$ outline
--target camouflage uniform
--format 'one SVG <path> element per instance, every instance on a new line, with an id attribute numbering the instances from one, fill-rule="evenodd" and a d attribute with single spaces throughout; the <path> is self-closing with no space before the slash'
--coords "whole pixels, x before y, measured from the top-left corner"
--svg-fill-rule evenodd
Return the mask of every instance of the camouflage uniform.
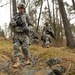
<path id="1" fill-rule="evenodd" d="M 51 29 L 49 25 L 45 25 L 43 29 L 43 31 L 42 35 L 44 40 L 43 39 L 43 43 L 42 46 L 45 47 L 48 45 L 50 45 L 51 41 L 50 33 L 49 35 L 47 31 L 51 31 Z"/>
<path id="2" fill-rule="evenodd" d="M 38 44 L 39 37 L 34 28 L 32 26 L 30 29 L 30 44 Z"/>
<path id="3" fill-rule="evenodd" d="M 29 39 L 31 39 L 31 43 L 34 44 L 38 44 L 39 37 L 37 33 L 35 32 L 33 32 L 32 37 Z"/>
<path id="4" fill-rule="evenodd" d="M 20 45 L 22 50 L 22 51 L 25 57 L 30 57 L 29 44 L 29 38 L 25 33 L 23 30 L 22 26 L 18 26 L 16 23 L 17 18 L 19 17 L 19 13 L 11 20 L 10 25 L 10 27 L 13 33 L 14 33 L 13 37 L 14 45 L 13 46 L 14 50 L 14 54 L 17 58 L 17 56 L 21 56 L 20 49 Z M 26 26 L 30 31 L 32 28 L 32 24 L 28 15 L 24 13 L 25 14 L 20 14 L 21 16 L 22 21 L 26 24 Z"/>
<path id="5" fill-rule="evenodd" d="M 12 66 L 16 68 L 16 67 L 20 66 L 20 61 L 19 63 L 21 57 L 20 48 L 21 46 L 22 52 L 26 61 L 26 64 L 30 64 L 29 58 L 30 58 L 29 44 L 30 33 L 33 28 L 33 26 L 31 22 L 30 18 L 25 12 L 25 4 L 23 3 L 19 3 L 18 6 L 19 13 L 16 14 L 13 18 L 10 23 L 10 28 L 13 33 L 13 40 L 14 44 L 13 47 L 14 51 L 14 55 L 16 58 L 16 63 Z"/>

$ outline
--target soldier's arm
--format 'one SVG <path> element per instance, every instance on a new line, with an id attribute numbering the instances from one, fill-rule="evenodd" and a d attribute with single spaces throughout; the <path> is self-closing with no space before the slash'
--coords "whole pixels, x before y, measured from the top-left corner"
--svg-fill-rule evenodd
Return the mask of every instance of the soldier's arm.
<path id="1" fill-rule="evenodd" d="M 31 21 L 30 16 L 26 15 L 26 20 L 28 24 L 28 26 L 33 26 L 33 25 Z"/>
<path id="2" fill-rule="evenodd" d="M 17 25 L 16 22 L 15 18 L 16 17 L 12 18 L 9 24 L 9 27 L 13 27 Z"/>
<path id="3" fill-rule="evenodd" d="M 44 26 L 42 33 L 43 36 L 45 33 L 45 28 Z"/>
<path id="4" fill-rule="evenodd" d="M 13 17 L 10 22 L 9 25 L 10 30 L 13 32 L 14 32 L 14 28 L 17 24 L 16 23 L 15 17 Z"/>
<path id="5" fill-rule="evenodd" d="M 34 27 L 31 21 L 30 15 L 29 17 L 26 13 L 26 20 L 28 24 L 28 27 L 29 31 L 34 32 Z"/>

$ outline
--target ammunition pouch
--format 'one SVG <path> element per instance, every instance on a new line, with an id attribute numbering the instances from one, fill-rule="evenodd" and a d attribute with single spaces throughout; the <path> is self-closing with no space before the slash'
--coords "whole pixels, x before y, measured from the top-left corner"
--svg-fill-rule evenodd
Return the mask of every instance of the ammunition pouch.
<path id="1" fill-rule="evenodd" d="M 21 26 L 16 26 L 15 28 L 15 32 L 24 32 L 23 29 L 23 27 Z"/>

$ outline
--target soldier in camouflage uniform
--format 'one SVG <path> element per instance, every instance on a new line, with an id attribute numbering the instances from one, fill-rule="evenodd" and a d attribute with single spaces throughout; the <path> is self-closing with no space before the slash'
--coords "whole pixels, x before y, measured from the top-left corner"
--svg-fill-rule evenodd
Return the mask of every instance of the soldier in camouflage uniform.
<path id="1" fill-rule="evenodd" d="M 49 33 L 47 32 L 50 31 L 51 31 L 51 29 L 49 25 L 48 26 L 48 22 L 46 22 L 44 27 L 43 30 L 42 36 L 43 40 L 42 38 L 43 43 L 42 46 L 45 47 L 49 47 L 49 46 L 51 42 L 51 38 Z"/>
<path id="2" fill-rule="evenodd" d="M 11 30 L 12 31 L 14 35 L 13 36 L 14 46 L 13 44 L 14 54 L 16 58 L 16 62 L 13 66 L 13 67 L 17 67 L 20 66 L 20 61 L 19 63 L 21 54 L 20 51 L 20 47 L 21 47 L 24 57 L 26 61 L 26 64 L 30 64 L 30 59 L 29 61 L 30 57 L 29 44 L 29 36 L 26 36 L 28 35 L 24 32 L 23 28 L 24 29 L 21 25 L 19 21 L 16 20 L 20 17 L 18 16 L 20 16 L 22 20 L 25 24 L 28 30 L 31 30 L 33 27 L 32 22 L 31 24 L 30 18 L 25 12 L 25 4 L 23 3 L 19 3 L 18 6 L 19 13 L 16 14 L 10 22 L 10 26 Z"/>
<path id="3" fill-rule="evenodd" d="M 35 31 L 32 36 L 33 36 L 33 42 L 34 44 L 38 44 L 39 38 L 39 36 Z"/>
<path id="4" fill-rule="evenodd" d="M 38 34 L 35 32 L 33 32 L 30 39 L 31 40 L 31 44 L 38 44 L 39 38 Z"/>

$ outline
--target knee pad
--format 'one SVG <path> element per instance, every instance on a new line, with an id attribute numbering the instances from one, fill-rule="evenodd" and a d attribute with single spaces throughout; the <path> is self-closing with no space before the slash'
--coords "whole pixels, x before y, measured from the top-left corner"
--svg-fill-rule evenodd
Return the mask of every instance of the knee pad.
<path id="1" fill-rule="evenodd" d="M 28 55 L 29 49 L 26 47 L 22 47 L 22 50 L 24 55 Z"/>

